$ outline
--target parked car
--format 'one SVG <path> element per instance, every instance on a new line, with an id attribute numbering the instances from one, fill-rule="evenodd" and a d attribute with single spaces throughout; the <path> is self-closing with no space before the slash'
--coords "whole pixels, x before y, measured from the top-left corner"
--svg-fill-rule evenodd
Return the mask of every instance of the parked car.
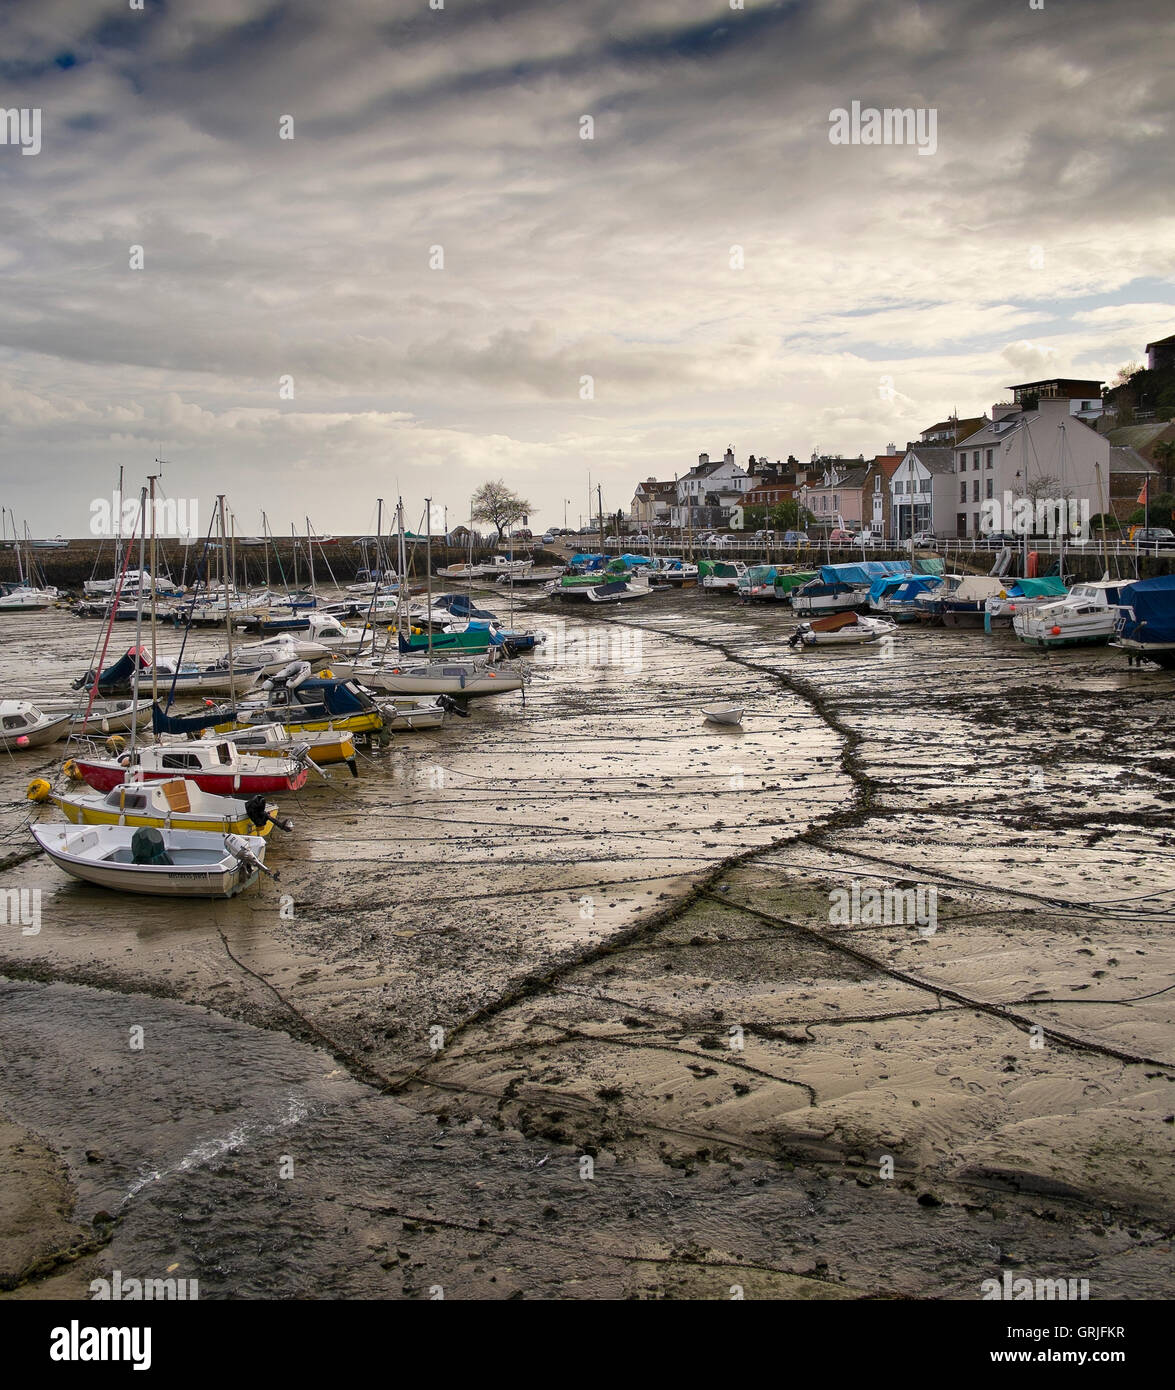
<path id="1" fill-rule="evenodd" d="M 1161 545 L 1168 545 L 1175 544 L 1175 534 L 1169 528 L 1139 528 L 1134 534 L 1133 539 L 1140 544 Z"/>
<path id="2" fill-rule="evenodd" d="M 1006 532 L 991 532 L 983 535 L 979 538 L 991 543 L 1005 545 L 1012 545 L 1022 543 L 1024 537 Z"/>
<path id="3" fill-rule="evenodd" d="M 766 530 L 760 530 L 755 531 L 753 539 L 757 541 L 773 541 L 776 535 L 775 531 L 770 529 Z"/>
<path id="4" fill-rule="evenodd" d="M 835 545 L 850 544 L 854 544 L 854 536 L 849 531 L 839 528 L 834 528 L 829 535 L 829 543 Z"/>
<path id="5" fill-rule="evenodd" d="M 912 542 L 915 546 L 922 547 L 930 547 L 936 545 L 936 537 L 934 532 L 924 530 L 914 534 L 912 538 Z"/>
<path id="6" fill-rule="evenodd" d="M 865 547 L 870 547 L 879 543 L 880 539 L 877 535 L 870 530 L 863 530 L 855 535 L 853 539 L 853 544 Z"/>
<path id="7" fill-rule="evenodd" d="M 542 540 L 542 544 L 551 544 L 555 541 L 556 537 L 555 533 L 551 532 L 548 532 L 543 535 Z"/>
<path id="8" fill-rule="evenodd" d="M 808 535 L 805 531 L 788 530 L 785 534 L 783 539 L 785 545 L 805 545 L 811 543 Z"/>

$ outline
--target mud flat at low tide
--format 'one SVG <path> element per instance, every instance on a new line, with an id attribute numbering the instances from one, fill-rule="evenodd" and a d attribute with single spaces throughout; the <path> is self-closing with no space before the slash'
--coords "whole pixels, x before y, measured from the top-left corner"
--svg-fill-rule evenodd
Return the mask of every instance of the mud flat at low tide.
<path id="1" fill-rule="evenodd" d="M 25 1154 L 0 1180 L 5 1297 L 48 1297 L 114 1270 L 197 1279 L 201 1297 L 574 1298 L 982 1298 L 982 1282 L 1011 1272 L 1089 1280 L 1090 1298 L 1170 1298 L 1175 1109 L 1171 673 L 1128 669 L 1111 651 L 1033 652 L 1004 634 L 921 629 L 883 646 L 803 653 L 787 647 L 791 615 L 692 589 L 580 615 L 536 604 L 527 620 L 551 633 L 525 692 L 474 706 L 472 715 L 362 753 L 359 778 L 315 779 L 281 805 L 296 825 L 267 858 L 280 881 L 215 905 L 129 898 L 69 881 L 29 849 L 24 785 L 61 762 L 53 747 L 5 755 L 1 886 L 39 892 L 39 931 L 11 919 L 0 937 L 0 1140 Z M 57 612 L 8 620 L 5 666 L 66 687 L 77 671 L 78 619 Z M 702 708 L 734 701 L 742 726 L 707 723 Z"/>

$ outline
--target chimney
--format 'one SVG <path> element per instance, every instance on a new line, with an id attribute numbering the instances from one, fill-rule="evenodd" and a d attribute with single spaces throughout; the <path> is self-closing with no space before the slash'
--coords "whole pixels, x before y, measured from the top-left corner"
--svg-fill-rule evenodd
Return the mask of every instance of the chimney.
<path id="1" fill-rule="evenodd" d="M 887 444 L 886 449 L 887 456 L 895 456 L 897 452 L 896 444 L 891 442 Z"/>

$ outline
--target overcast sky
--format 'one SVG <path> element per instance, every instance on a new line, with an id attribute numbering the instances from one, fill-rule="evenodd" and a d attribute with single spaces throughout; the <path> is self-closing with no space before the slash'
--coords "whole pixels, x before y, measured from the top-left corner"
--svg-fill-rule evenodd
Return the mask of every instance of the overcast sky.
<path id="1" fill-rule="evenodd" d="M 92 498 L 111 493 L 121 464 L 136 483 L 162 455 L 165 491 L 178 498 L 227 492 L 242 531 L 257 532 L 263 506 L 276 530 L 308 514 L 321 533 L 372 529 L 376 496 L 404 496 L 411 526 L 427 493 L 460 521 L 479 482 L 499 476 L 530 499 L 547 526 L 586 512 L 589 471 L 610 510 L 628 504 L 638 479 L 684 472 L 699 454 L 878 453 L 950 413 L 979 414 L 1015 383 L 1056 372 L 1108 380 L 1152 338 L 1175 332 L 1175 217 L 1170 65 L 1175 12 L 1168 0 L 1022 0 L 825 0 L 730 7 L 728 0 L 578 0 L 568 3 L 395 0 L 166 0 L 6 0 L 0 11 L 0 107 L 41 110 L 40 152 L 0 146 L 0 499 L 38 534 L 86 534 Z M 938 148 L 830 144 L 830 111 L 852 104 L 934 110 Z"/>

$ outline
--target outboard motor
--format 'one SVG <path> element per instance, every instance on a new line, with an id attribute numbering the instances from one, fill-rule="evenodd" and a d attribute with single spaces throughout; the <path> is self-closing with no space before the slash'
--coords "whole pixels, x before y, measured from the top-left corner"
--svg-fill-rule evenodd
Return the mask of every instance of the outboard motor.
<path id="1" fill-rule="evenodd" d="M 459 701 L 448 695 L 440 694 L 437 698 L 437 705 L 447 713 L 455 714 L 461 717 L 469 717 L 471 712 L 465 702 Z"/>
<path id="2" fill-rule="evenodd" d="M 260 829 L 264 828 L 266 824 L 271 823 L 276 827 L 289 833 L 293 828 L 292 819 L 270 816 L 264 795 L 257 794 L 245 801 L 244 806 L 245 813 L 251 822 Z"/>

